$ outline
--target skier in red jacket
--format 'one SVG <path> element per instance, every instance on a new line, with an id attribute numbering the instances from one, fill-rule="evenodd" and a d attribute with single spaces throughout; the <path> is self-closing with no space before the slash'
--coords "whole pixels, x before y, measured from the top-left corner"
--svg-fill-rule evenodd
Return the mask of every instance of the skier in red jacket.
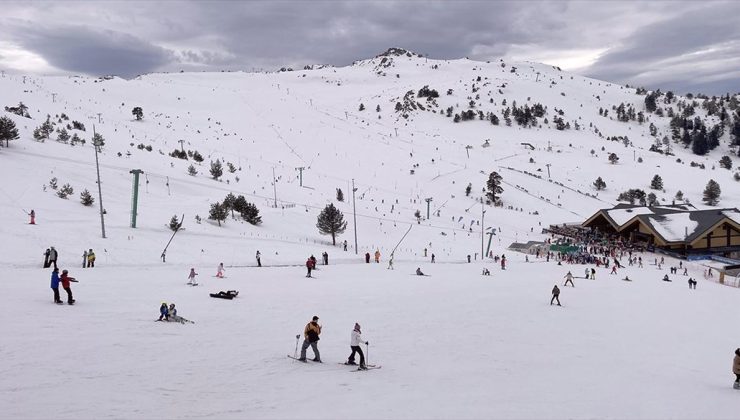
<path id="1" fill-rule="evenodd" d="M 78 282 L 75 278 L 68 276 L 68 270 L 64 269 L 60 278 L 63 288 L 66 292 L 68 296 L 68 304 L 71 305 L 75 303 L 75 301 L 73 298 L 71 289 L 70 282 Z"/>

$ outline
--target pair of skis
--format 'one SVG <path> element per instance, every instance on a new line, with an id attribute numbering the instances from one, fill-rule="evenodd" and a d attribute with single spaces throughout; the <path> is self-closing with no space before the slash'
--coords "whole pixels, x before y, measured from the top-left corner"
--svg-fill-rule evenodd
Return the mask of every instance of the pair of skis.
<path id="1" fill-rule="evenodd" d="M 363 371 L 368 370 L 379 369 L 383 366 L 378 365 L 374 365 L 368 364 L 367 366 L 366 364 L 366 369 L 362 369 L 358 368 L 357 369 L 350 371 L 352 372 Z M 310 361 L 314 361 L 311 359 L 302 360 L 299 358 L 291 355 L 287 355 L 288 358 L 298 361 L 306 362 Z M 339 365 L 350 366 L 354 366 L 356 365 L 351 365 L 347 363 L 338 363 Z M 322 363 L 320 362 L 314 362 L 317 363 Z"/>

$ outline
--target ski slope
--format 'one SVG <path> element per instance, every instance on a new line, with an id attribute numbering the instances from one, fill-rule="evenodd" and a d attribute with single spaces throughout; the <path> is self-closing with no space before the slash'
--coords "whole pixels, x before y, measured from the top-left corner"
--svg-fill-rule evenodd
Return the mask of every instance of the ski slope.
<path id="1" fill-rule="evenodd" d="M 619 193 L 632 187 L 646 190 L 654 174 L 663 176 L 665 191 L 654 191 L 662 203 L 670 203 L 679 189 L 697 208 L 708 179 L 721 183 L 721 207 L 736 207 L 740 196 L 731 172 L 716 165 L 721 155 L 732 155 L 727 133 L 716 150 L 701 158 L 675 144 L 673 157 L 647 151 L 654 142 L 646 124 L 626 123 L 600 116 L 598 110 L 625 102 L 644 110 L 643 97 L 630 88 L 570 74 L 542 64 L 429 60 L 415 56 L 393 55 L 359 61 L 348 67 L 273 73 L 189 73 L 144 75 L 132 80 L 8 75 L 0 79 L 2 106 L 28 105 L 32 119 L 2 112 L 16 122 L 22 138 L 0 149 L 0 238 L 0 263 L 7 269 L 9 302 L 2 306 L 0 404 L 9 418 L 173 418 L 196 417 L 241 418 L 735 418 L 730 358 L 738 345 L 733 314 L 739 291 L 702 280 L 703 265 L 690 264 L 691 277 L 700 278 L 698 290 L 690 292 L 682 275 L 669 284 L 659 280 L 668 270 L 628 268 L 615 277 L 600 271 L 596 281 L 579 280 L 561 294 L 564 307 L 549 307 L 550 290 L 570 269 L 579 277 L 586 266 L 566 267 L 525 258 L 505 249 L 513 241 L 544 240 L 541 229 L 552 223 L 581 222 L 599 209 L 613 206 Z M 504 101 L 546 105 L 548 122 L 527 129 L 477 120 L 455 123 L 441 113 L 450 105 L 459 113 L 474 99 L 476 110 L 502 110 Z M 78 304 L 73 307 L 53 305 L 42 254 L 50 245 L 59 249 L 59 265 L 81 281 L 72 285 Z M 257 227 L 230 217 L 221 225 L 207 219 L 209 206 L 231 192 L 257 205 L 264 222 Z M 294 363 L 284 355 L 294 353 L 295 338 L 314 314 L 325 327 L 320 346 L 325 365 Z M 86 131 L 70 130 L 88 141 L 84 146 L 33 140 L 32 131 L 50 115 L 56 123 L 61 113 L 85 124 Z M 353 323 L 359 321 L 370 344 L 370 361 L 383 369 L 351 373 L 337 363 L 346 360 Z M 330 202 L 343 212 L 349 226 L 334 245 L 316 230 L 316 215 Z M 435 103 L 404 114 L 394 110 L 407 92 L 425 86 L 440 91 Z M 107 139 L 99 158 L 106 238 L 101 237 L 94 151 L 90 144 L 93 128 Z M 503 175 L 502 207 L 480 204 L 484 186 L 491 170 Z M 510 259 L 508 271 L 480 260 L 482 229 L 493 228 L 492 252 Z M 193 325 L 155 323 L 160 302 L 176 302 L 180 315 L 197 322 Z M 305 279 L 305 258 L 328 251 L 331 264 Z M 136 230 L 131 227 L 132 169 L 141 169 Z M 160 256 L 172 233 L 167 226 L 172 215 L 186 216 L 162 263 Z M 552 121 L 557 109 L 584 129 L 557 131 Z M 181 148 L 203 154 L 204 163 L 172 158 L 168 153 Z M 53 176 L 76 191 L 65 201 L 48 184 Z M 96 269 L 81 269 L 82 251 L 91 248 L 97 253 Z M 211 299 L 207 293 L 231 289 L 241 291 L 234 301 Z M 209 176 L 209 161 L 222 160 L 225 174 L 217 181 Z M 649 115 L 660 135 L 669 134 L 668 119 Z M 387 257 L 411 225 L 411 230 L 395 252 L 395 271 L 387 270 Z M 78 194 L 85 188 L 97 199 L 93 207 L 81 206 Z M 354 246 L 352 182 L 355 186 L 358 248 Z M 200 287 L 184 285 L 191 266 L 199 273 Z M 381 264 L 364 264 L 363 254 L 381 251 Z M 220 262 L 226 265 L 228 279 L 212 278 Z M 136 122 L 130 112 L 134 106 L 142 106 L 145 119 Z M 600 175 L 608 186 L 598 193 L 591 185 Z M 628 135 L 632 146 L 604 138 Z M 606 159 L 612 151 L 621 157 L 615 166 Z M 29 210 L 36 210 L 36 225 L 28 225 Z M 433 277 L 412 276 L 417 266 Z M 479 275 L 485 265 L 494 272 L 490 278 Z M 255 268 L 258 249 L 265 267 Z M 336 201 L 336 188 L 343 190 L 344 202 Z M 697 106 L 698 116 L 714 119 Z M 423 250 L 437 258 L 432 266 Z M 432 198 L 428 219 L 425 198 Z M 187 174 L 192 163 L 199 174 Z"/>

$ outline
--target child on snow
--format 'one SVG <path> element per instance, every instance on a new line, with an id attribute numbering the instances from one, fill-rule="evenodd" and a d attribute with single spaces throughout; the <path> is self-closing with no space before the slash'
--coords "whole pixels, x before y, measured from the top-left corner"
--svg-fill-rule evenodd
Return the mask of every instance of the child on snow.
<path id="1" fill-rule="evenodd" d="M 163 301 L 160 307 L 160 316 L 158 320 L 158 321 L 162 321 L 164 317 L 164 321 L 169 321 L 169 316 L 167 303 Z"/>
<path id="2" fill-rule="evenodd" d="M 736 376 L 736 379 L 734 383 L 734 389 L 740 389 L 740 348 L 736 349 L 735 354 L 733 361 L 733 372 Z"/>
<path id="3" fill-rule="evenodd" d="M 74 277 L 69 277 L 67 269 L 63 270 L 60 279 L 62 283 L 63 288 L 66 292 L 68 296 L 68 304 L 72 305 L 75 301 L 73 298 L 71 289 L 70 282 L 78 282 Z"/>
<path id="4" fill-rule="evenodd" d="M 58 269 L 54 268 L 51 277 L 51 289 L 53 290 L 54 296 L 54 302 L 58 304 L 59 304 L 63 303 L 60 298 L 59 291 L 59 285 L 60 281 L 58 273 Z"/>
<path id="5" fill-rule="evenodd" d="M 225 269 L 224 268 L 223 263 L 220 263 L 217 269 L 217 272 L 216 277 L 221 278 L 223 278 Z"/>
<path id="6" fill-rule="evenodd" d="M 361 326 L 356 322 L 354 328 L 351 334 L 351 354 L 348 359 L 347 365 L 356 365 L 355 360 L 355 354 L 359 352 L 360 360 L 360 370 L 366 370 L 364 354 L 360 346 L 361 342 L 367 345 L 370 344 L 362 338 L 361 333 Z"/>
<path id="7" fill-rule="evenodd" d="M 194 268 L 191 268 L 188 278 L 188 283 L 186 284 L 195 285 L 196 285 L 195 276 L 199 275 L 195 272 Z"/>

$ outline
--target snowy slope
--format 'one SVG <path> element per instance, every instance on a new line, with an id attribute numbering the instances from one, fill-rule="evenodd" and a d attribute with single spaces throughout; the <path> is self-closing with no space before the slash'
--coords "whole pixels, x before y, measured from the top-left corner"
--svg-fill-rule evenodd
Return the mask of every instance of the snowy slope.
<path id="1" fill-rule="evenodd" d="M 12 304 L 4 305 L 0 335 L 12 338 L 0 347 L 6 364 L 0 377 L 1 402 L 10 417 L 148 417 L 157 412 L 169 417 L 295 417 L 366 418 L 391 417 L 731 417 L 728 359 L 736 345 L 729 335 L 737 290 L 703 282 L 693 295 L 681 283 L 663 284 L 655 268 L 628 273 L 636 282 L 598 281 L 564 293 L 565 308 L 548 307 L 549 288 L 568 271 L 551 263 L 525 263 L 505 250 L 512 241 L 541 240 L 540 228 L 552 223 L 580 222 L 600 208 L 613 206 L 619 193 L 629 188 L 648 189 L 654 174 L 663 176 L 665 192 L 655 191 L 662 203 L 670 203 L 678 189 L 698 208 L 706 181 L 713 178 L 723 187 L 721 207 L 736 207 L 740 199 L 732 173 L 716 165 L 721 155 L 732 154 L 727 133 L 718 148 L 702 158 L 675 144 L 673 157 L 651 152 L 648 124 L 611 120 L 611 106 L 624 102 L 644 110 L 644 98 L 633 89 L 569 74 L 542 64 L 432 60 L 401 54 L 362 60 L 349 67 L 273 73 L 190 73 L 145 75 L 132 80 L 7 75 L 0 79 L 1 105 L 27 104 L 31 119 L 3 112 L 17 123 L 22 138 L 0 150 L 1 263 L 10 270 Z M 548 107 L 538 127 L 526 128 L 477 120 L 455 123 L 443 113 L 450 105 L 458 114 L 475 101 L 475 110 L 502 112 L 504 101 Z M 49 272 L 39 269 L 44 248 L 59 248 L 61 266 L 79 277 L 77 308 L 50 305 Z M 320 314 L 327 331 L 322 343 L 325 366 L 298 366 L 283 359 L 294 350 L 294 338 L 312 314 Z M 381 370 L 354 376 L 333 362 L 343 360 L 353 322 L 362 322 L 372 343 L 370 357 L 385 366 Z M 260 209 L 263 224 L 255 226 L 230 218 L 221 226 L 207 219 L 209 206 L 230 192 L 243 195 Z M 34 141 L 32 133 L 49 115 L 55 123 L 62 113 L 86 125 L 84 146 Z M 513 268 L 490 279 L 480 277 L 481 210 L 485 227 L 495 227 L 492 252 L 509 256 Z M 333 202 L 350 223 L 334 248 L 315 228 L 317 213 Z M 151 322 L 161 301 L 173 301 L 196 326 L 164 325 Z M 107 238 L 101 239 L 92 127 L 107 140 L 99 158 Z M 503 207 L 482 206 L 479 201 L 489 173 L 496 170 L 504 177 Z M 394 111 L 408 91 L 427 86 L 440 92 L 435 104 L 415 96 L 426 110 Z M 411 230 L 395 254 L 396 271 L 362 264 L 362 254 L 380 249 L 383 262 L 410 226 Z M 327 250 L 331 263 L 312 284 L 303 278 L 303 261 Z M 129 228 L 133 169 L 142 169 L 137 229 Z M 58 412 L 63 396 L 54 394 L 51 404 L 34 403 L 64 383 L 79 400 Z M 170 236 L 169 219 L 184 214 L 186 221 L 168 249 L 166 264 L 159 257 Z M 202 164 L 170 157 L 182 139 L 184 150 L 198 151 L 206 159 Z M 58 198 L 48 185 L 52 176 L 76 189 L 68 201 Z M 205 292 L 237 288 L 243 294 L 233 302 L 214 301 Z M 99 268 L 80 270 L 83 249 L 96 249 Z M 358 255 L 354 251 L 351 180 L 356 184 Z M 195 266 L 205 287 L 189 289 L 183 284 L 189 268 Z M 210 160 L 223 160 L 224 174 L 219 182 L 208 177 Z M 581 130 L 555 130 L 556 109 Z M 650 115 L 661 136 L 670 134 L 669 119 Z M 77 197 L 84 188 L 93 193 L 96 205 L 84 208 Z M 212 277 L 219 262 L 226 264 L 229 278 L 218 283 Z M 268 267 L 261 271 L 252 268 L 257 249 Z M 434 277 L 421 279 L 409 275 L 420 265 Z M 597 193 L 590 184 L 601 175 L 608 188 Z M 130 110 L 141 105 L 145 119 L 135 122 Z M 439 264 L 430 266 L 423 249 L 435 254 Z M 605 138 L 628 135 L 632 146 Z M 37 213 L 37 226 L 27 225 L 30 208 Z M 612 151 L 621 158 L 615 166 L 606 159 Z M 681 397 L 687 388 L 697 393 L 694 400 Z M 345 202 L 336 201 L 336 188 L 342 188 Z M 610 108 L 610 117 L 599 116 L 599 107 Z M 191 163 L 199 170 L 195 177 L 186 172 Z M 477 264 L 459 265 L 471 254 Z M 690 161 L 705 163 L 706 169 L 688 166 Z M 347 239 L 350 250 L 342 252 L 339 242 Z M 226 171 L 226 161 L 238 168 L 234 174 Z M 426 197 L 434 198 L 426 219 Z M 302 188 L 297 167 L 304 167 Z M 693 277 L 703 269 L 692 265 Z"/>

